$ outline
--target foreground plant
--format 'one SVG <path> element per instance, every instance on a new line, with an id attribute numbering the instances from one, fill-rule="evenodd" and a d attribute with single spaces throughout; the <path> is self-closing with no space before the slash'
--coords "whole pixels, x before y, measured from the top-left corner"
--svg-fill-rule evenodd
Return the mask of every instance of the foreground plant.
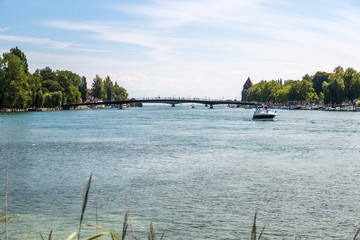
<path id="1" fill-rule="evenodd" d="M 130 215 L 130 211 L 128 207 L 128 210 L 125 215 L 121 235 L 117 231 L 110 228 L 106 228 L 99 225 L 98 224 L 94 225 L 85 225 L 87 226 L 96 228 L 96 234 L 86 237 L 85 240 L 91 240 L 106 236 L 112 240 L 126 240 L 128 225 L 129 227 L 128 220 L 132 226 Z M 81 236 L 80 235 L 83 224 L 83 220 L 89 197 L 90 188 L 93 181 L 95 182 L 93 177 L 91 173 L 85 189 L 85 190 L 79 224 L 79 228 L 78 232 L 74 232 L 67 237 L 67 240 L 72 240 L 76 238 L 79 240 Z M 150 228 L 148 234 L 148 240 L 155 240 L 155 234 L 152 223 L 150 223 Z M 137 240 L 137 239 L 131 226 L 132 236 L 132 240 Z M 50 240 L 52 239 L 53 230 L 51 230 L 47 239 Z M 98 234 L 98 228 L 107 230 Z M 166 230 L 162 234 L 160 240 L 162 240 L 165 234 Z M 45 240 L 44 236 L 40 233 L 41 240 Z M 30 240 L 25 236 L 23 237 L 27 240 Z M 96 224 L 97 222 L 97 212 L 96 214 Z M 97 205 L 96 207 L 97 210 Z M 97 200 L 96 203 L 97 204 Z"/>

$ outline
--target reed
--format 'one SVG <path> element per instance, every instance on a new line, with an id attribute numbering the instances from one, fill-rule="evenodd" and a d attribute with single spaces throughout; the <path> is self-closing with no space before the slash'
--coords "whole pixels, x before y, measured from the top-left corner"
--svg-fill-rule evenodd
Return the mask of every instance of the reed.
<path id="1" fill-rule="evenodd" d="M 11 130 L 9 130 L 8 145 L 7 151 L 6 164 L 6 169 L 5 186 L 5 240 L 9 239 L 8 238 L 8 220 L 7 211 L 7 207 L 8 193 L 7 195 L 8 187 L 8 172 L 9 158 L 10 146 L 10 142 Z"/>
<path id="2" fill-rule="evenodd" d="M 88 196 L 90 189 L 92 178 L 92 173 L 89 178 L 88 182 L 86 186 L 84 198 L 82 208 L 80 220 L 78 235 L 78 240 L 80 239 L 80 235 L 82 223 L 83 219 L 87 204 L 88 200 Z"/>
<path id="3" fill-rule="evenodd" d="M 126 235 L 128 226 L 127 220 L 128 218 L 128 213 L 126 213 L 124 219 L 123 225 L 122 238 L 120 239 L 125 240 Z"/>
<path id="4" fill-rule="evenodd" d="M 260 240 L 264 232 L 265 229 L 265 225 L 263 228 L 261 232 L 260 233 L 259 237 L 257 239 L 256 236 L 257 235 L 256 224 L 257 212 L 256 210 L 254 217 L 253 225 L 252 227 L 251 240 Z"/>

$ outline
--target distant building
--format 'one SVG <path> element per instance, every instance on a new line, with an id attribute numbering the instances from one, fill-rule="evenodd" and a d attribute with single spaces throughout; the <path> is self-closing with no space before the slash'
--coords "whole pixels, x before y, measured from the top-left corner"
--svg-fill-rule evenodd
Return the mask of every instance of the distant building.
<path id="1" fill-rule="evenodd" d="M 93 99 L 94 98 L 93 94 L 93 90 L 91 89 L 87 89 L 88 91 L 88 97 L 89 99 Z"/>
<path id="2" fill-rule="evenodd" d="M 241 101 L 247 101 L 247 97 L 249 88 L 253 86 L 254 85 L 249 77 L 248 78 L 243 86 Z"/>

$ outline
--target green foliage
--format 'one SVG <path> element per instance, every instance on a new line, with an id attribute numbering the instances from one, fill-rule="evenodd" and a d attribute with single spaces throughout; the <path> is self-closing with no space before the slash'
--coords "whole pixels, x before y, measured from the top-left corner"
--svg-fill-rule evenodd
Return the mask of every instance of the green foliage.
<path id="1" fill-rule="evenodd" d="M 51 68 L 47 67 L 44 68 L 35 72 L 39 73 L 42 76 L 43 80 L 51 80 L 55 81 L 56 79 L 56 73 L 51 70 Z"/>
<path id="2" fill-rule="evenodd" d="M 43 96 L 43 106 L 49 108 L 57 108 L 61 107 L 62 101 L 63 96 L 61 91 L 57 91 L 59 92 L 45 93 Z"/>
<path id="3" fill-rule="evenodd" d="M 39 91 L 35 94 L 34 105 L 36 108 L 40 108 L 43 107 L 44 99 L 43 93 L 41 90 Z"/>
<path id="4" fill-rule="evenodd" d="M 336 70 L 338 71 L 330 75 L 328 84 L 324 84 L 323 87 L 324 87 L 325 103 L 335 104 L 339 104 L 343 102 L 346 98 L 345 93 L 345 85 L 343 77 L 344 73 L 340 70 Z"/>
<path id="5" fill-rule="evenodd" d="M 116 81 L 114 87 L 115 99 L 118 100 L 127 100 L 128 98 L 128 94 L 126 89 L 122 87 L 120 87 L 117 83 Z"/>
<path id="6" fill-rule="evenodd" d="M 297 81 L 293 83 L 290 85 L 289 98 L 290 101 L 306 101 L 306 99 L 309 95 L 312 96 L 314 92 L 314 90 L 312 87 L 312 83 L 306 80 L 301 80 L 303 81 Z"/>
<path id="7" fill-rule="evenodd" d="M 349 68 L 345 71 L 343 79 L 344 78 L 345 91 L 345 95 L 347 98 L 347 99 L 351 101 L 358 98 L 360 95 L 360 73 L 356 71 L 352 68 Z"/>
<path id="8" fill-rule="evenodd" d="M 327 82 L 330 74 L 325 72 L 322 72 L 318 71 L 312 78 L 313 86 L 315 93 L 319 95 L 323 90 L 322 85 L 325 82 Z"/>
<path id="9" fill-rule="evenodd" d="M 107 76 L 104 81 L 104 86 L 107 98 L 105 99 L 109 101 L 114 99 L 115 97 L 115 92 L 113 84 L 109 76 Z"/>
<path id="10" fill-rule="evenodd" d="M 104 100 L 107 98 L 106 93 L 104 83 L 102 79 L 99 75 L 95 75 L 97 76 L 93 79 L 93 82 L 92 86 L 93 94 L 94 98 L 98 98 Z"/>
<path id="11" fill-rule="evenodd" d="M 84 75 L 81 79 L 81 83 L 79 87 L 79 91 L 81 95 L 81 100 L 84 101 L 88 100 L 88 94 L 87 83 L 86 78 Z"/>
<path id="12" fill-rule="evenodd" d="M 48 79 L 42 82 L 42 87 L 45 91 L 46 92 L 55 92 L 59 91 L 64 92 L 64 88 L 62 87 L 61 86 L 57 81 Z"/>
<path id="13" fill-rule="evenodd" d="M 25 108 L 29 103 L 30 98 L 31 100 L 31 94 L 28 83 L 28 77 L 25 72 L 24 65 L 20 58 L 18 56 L 11 53 L 4 53 L 1 62 L 1 76 L 0 84 L 1 82 L 0 91 L 0 107 L 5 107 L 15 109 Z"/>
<path id="14" fill-rule="evenodd" d="M 28 66 L 27 59 L 24 53 L 16 46 L 15 48 L 11 48 L 10 51 L 11 54 L 15 55 L 22 61 L 25 73 L 28 73 Z"/>
<path id="15" fill-rule="evenodd" d="M 80 102 L 80 99 L 84 101 L 88 100 L 88 95 L 87 82 L 85 77 L 81 77 L 77 74 L 67 70 L 60 70 L 54 71 L 48 66 L 42 69 L 38 69 L 32 74 L 28 72 L 28 65 L 26 55 L 17 47 L 11 49 L 9 53 L 4 53 L 0 59 L 0 109 L 6 108 L 17 109 L 24 109 L 28 107 L 34 107 L 39 108 L 43 107 L 56 108 L 61 107 L 62 104 Z M 126 100 L 128 96 L 127 92 L 124 88 L 120 87 L 116 84 L 114 86 L 109 76 L 107 76 L 104 81 L 96 74 L 92 87 L 94 96 L 103 100 L 108 100 L 119 99 Z"/>
<path id="16" fill-rule="evenodd" d="M 249 89 L 248 99 L 251 101 L 283 103 L 290 101 L 324 102 L 326 104 L 340 104 L 346 101 L 351 101 L 360 98 L 360 73 L 352 68 L 349 68 L 344 71 L 342 67 L 339 66 L 335 68 L 333 73 L 327 73 L 318 71 L 313 77 L 307 74 L 303 76 L 303 80 L 299 81 L 290 80 L 286 80 L 282 87 L 279 82 L 271 81 L 270 82 L 262 81 L 255 85 Z"/>

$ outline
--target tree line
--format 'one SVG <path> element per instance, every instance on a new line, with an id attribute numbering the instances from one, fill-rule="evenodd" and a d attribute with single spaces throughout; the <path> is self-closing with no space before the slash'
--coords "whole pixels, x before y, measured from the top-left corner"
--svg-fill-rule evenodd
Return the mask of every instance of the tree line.
<path id="1" fill-rule="evenodd" d="M 319 71 L 312 75 L 307 74 L 302 77 L 302 80 L 287 80 L 283 82 L 280 78 L 280 80 L 262 81 L 249 88 L 247 100 L 252 101 L 280 103 L 285 103 L 291 101 L 304 101 L 313 103 L 317 103 L 321 102 L 325 104 L 340 104 L 346 102 L 352 102 L 356 99 L 360 99 L 360 72 L 358 72 L 352 68 L 348 68 L 344 71 L 343 67 L 337 66 L 332 73 L 330 73 Z"/>
<path id="2" fill-rule="evenodd" d="M 77 74 L 67 70 L 59 70 L 53 71 L 49 66 L 42 69 L 38 69 L 33 73 L 29 72 L 26 55 L 16 46 L 8 52 L 3 54 L 0 58 L 0 109 L 10 108 L 11 109 L 17 109 L 40 108 L 44 107 L 49 108 L 60 108 L 62 104 L 84 101 L 89 99 L 86 77 Z M 128 95 L 127 90 L 116 83 L 114 85 L 108 75 L 104 80 L 97 74 L 92 83 L 92 97 L 104 100 L 128 100 Z"/>

